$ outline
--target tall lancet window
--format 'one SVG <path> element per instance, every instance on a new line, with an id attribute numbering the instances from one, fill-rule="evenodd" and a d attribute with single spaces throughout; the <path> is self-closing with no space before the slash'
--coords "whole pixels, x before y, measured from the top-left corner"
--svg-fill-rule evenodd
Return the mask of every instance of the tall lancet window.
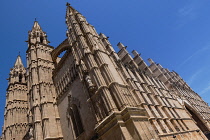
<path id="1" fill-rule="evenodd" d="M 78 107 L 74 104 L 73 103 L 70 109 L 70 113 L 69 111 L 71 119 L 75 135 L 77 137 L 84 131 L 81 119 L 78 108 L 76 108 Z"/>
<path id="2" fill-rule="evenodd" d="M 23 76 L 22 74 L 19 74 L 19 81 L 21 84 Z"/>
<path id="3" fill-rule="evenodd" d="M 40 38 L 40 43 L 43 43 L 44 37 L 42 35 Z"/>

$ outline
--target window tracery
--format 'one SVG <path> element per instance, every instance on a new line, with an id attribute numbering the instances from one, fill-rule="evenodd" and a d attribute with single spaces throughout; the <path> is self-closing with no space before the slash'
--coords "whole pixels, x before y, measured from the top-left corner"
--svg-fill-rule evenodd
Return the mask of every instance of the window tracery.
<path id="1" fill-rule="evenodd" d="M 67 113 L 68 125 L 71 125 L 72 128 L 74 133 L 75 137 L 77 137 L 84 132 L 84 131 L 81 118 L 80 113 L 78 109 L 78 106 L 80 109 L 80 103 L 78 99 L 73 97 L 70 94 L 68 97 L 68 106 Z"/>

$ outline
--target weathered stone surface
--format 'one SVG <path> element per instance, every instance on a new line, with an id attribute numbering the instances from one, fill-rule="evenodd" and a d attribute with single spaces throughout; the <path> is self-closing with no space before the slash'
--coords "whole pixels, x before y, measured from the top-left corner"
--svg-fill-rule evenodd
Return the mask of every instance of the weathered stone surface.
<path id="1" fill-rule="evenodd" d="M 56 48 L 49 46 L 47 36 L 36 20 L 33 27 L 29 34 L 27 56 L 27 74 L 19 56 L 10 74 L 5 113 L 5 119 L 2 136 L 2 140 L 18 139 L 29 140 L 62 140 L 132 140 L 167 140 L 172 139 L 187 140 L 207 140 L 206 135 L 210 134 L 210 109 L 207 103 L 204 102 L 198 94 L 194 92 L 180 76 L 176 72 L 163 68 L 160 64 L 156 64 L 152 59 L 149 59 L 149 67 L 137 51 L 133 51 L 133 58 L 122 43 L 118 43 L 119 51 L 117 54 L 104 34 L 98 34 L 92 25 L 88 23 L 83 15 L 67 4 L 66 18 L 67 30 L 67 38 Z M 26 109 L 20 113 L 18 111 L 19 107 Z M 64 51 L 66 52 L 61 58 L 57 57 Z"/>

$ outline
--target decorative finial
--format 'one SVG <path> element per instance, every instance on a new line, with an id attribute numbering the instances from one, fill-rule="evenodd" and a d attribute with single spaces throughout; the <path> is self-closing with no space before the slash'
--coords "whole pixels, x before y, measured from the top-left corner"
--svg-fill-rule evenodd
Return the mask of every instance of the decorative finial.
<path id="1" fill-rule="evenodd" d="M 70 6 L 70 3 L 67 2 L 66 6 Z"/>
<path id="2" fill-rule="evenodd" d="M 35 23 L 37 20 L 36 19 L 38 18 L 35 18 Z"/>
<path id="3" fill-rule="evenodd" d="M 20 52 L 19 50 L 18 56 L 20 56 Z"/>

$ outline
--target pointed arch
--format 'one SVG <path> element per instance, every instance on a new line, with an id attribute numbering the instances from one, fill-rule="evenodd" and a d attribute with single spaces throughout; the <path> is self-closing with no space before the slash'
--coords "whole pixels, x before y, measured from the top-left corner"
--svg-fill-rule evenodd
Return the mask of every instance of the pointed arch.
<path id="1" fill-rule="evenodd" d="M 41 34 L 40 39 L 40 43 L 43 43 L 44 39 L 44 38 Z"/>
<path id="2" fill-rule="evenodd" d="M 72 127 L 74 131 L 75 137 L 77 137 L 84 131 L 82 123 L 80 114 L 78 109 L 76 105 L 77 104 L 72 104 L 70 108 L 69 113 L 71 119 L 72 125 Z"/>
<path id="3" fill-rule="evenodd" d="M 70 45 L 69 44 L 68 39 L 65 39 L 58 47 L 53 50 L 51 54 L 52 54 L 52 59 L 55 64 L 58 62 L 56 61 L 58 57 L 61 53 L 70 49 Z"/>
<path id="4" fill-rule="evenodd" d="M 76 138 L 81 135 L 84 131 L 81 117 L 78 107 L 80 108 L 80 103 L 78 99 L 69 95 L 68 98 L 68 102 L 67 115 L 66 113 L 68 121 L 70 126 L 71 126 L 73 133 L 73 134 L 75 137 Z"/>

